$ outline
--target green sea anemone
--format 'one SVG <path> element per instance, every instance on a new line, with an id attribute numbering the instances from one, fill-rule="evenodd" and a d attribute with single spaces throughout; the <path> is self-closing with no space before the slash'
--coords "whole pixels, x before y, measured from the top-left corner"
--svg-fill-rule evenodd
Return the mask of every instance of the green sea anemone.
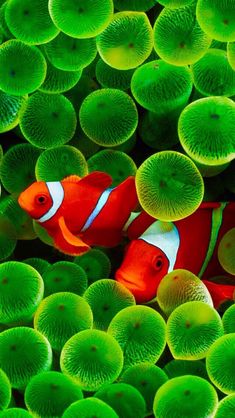
<path id="1" fill-rule="evenodd" d="M 19 117 L 20 113 L 24 110 L 26 104 L 27 98 L 27 96 L 15 96 L 5 93 L 2 91 L 0 91 L 0 111 L 1 115 L 0 126 L 0 133 L 6 132 L 9 131 L 18 125 L 19 121 Z"/>
<path id="2" fill-rule="evenodd" d="M 39 90 L 44 93 L 52 94 L 56 94 L 63 93 L 71 89 L 77 84 L 80 79 L 82 74 L 82 70 L 74 71 L 63 71 L 56 68 L 49 62 L 47 62 L 47 74 L 45 79 L 42 85 L 40 86 Z"/>
<path id="3" fill-rule="evenodd" d="M 230 417 L 232 418 L 235 414 L 235 394 L 231 394 L 231 395 L 225 397 L 219 402 L 218 407 L 216 413 L 214 417 L 217 418 L 226 418 Z"/>
<path id="4" fill-rule="evenodd" d="M 137 128 L 138 120 L 138 114 L 136 106 L 132 98 L 126 93 L 117 89 L 100 89 L 88 95 L 82 104 L 79 112 L 79 116 L 81 127 L 87 136 L 100 146 L 113 146 L 121 144 L 131 137 Z"/>
<path id="5" fill-rule="evenodd" d="M 235 333 L 235 304 L 232 304 L 224 313 L 222 319 L 223 324 L 225 333 L 227 334 L 230 333 Z"/>
<path id="6" fill-rule="evenodd" d="M 130 10 L 139 11 L 147 11 L 149 10 L 156 5 L 157 0 L 114 0 L 114 4 L 115 8 L 116 9 L 120 11 Z"/>
<path id="7" fill-rule="evenodd" d="M 41 276 L 50 266 L 50 264 L 47 260 L 37 257 L 32 257 L 25 259 L 22 261 L 26 264 L 28 264 L 38 271 L 38 272 Z M 44 284 L 44 289 L 45 287 L 45 282 Z M 45 289 L 44 290 L 45 292 Z"/>
<path id="8" fill-rule="evenodd" d="M 187 6 L 193 3 L 195 1 L 193 0 L 158 0 L 158 4 L 159 3 L 164 6 L 171 9 L 177 9 L 181 7 Z"/>
<path id="9" fill-rule="evenodd" d="M 72 404 L 67 408 L 62 416 L 62 418 L 74 418 L 75 416 L 79 416 L 83 418 L 95 418 L 93 417 L 102 418 L 118 418 L 118 416 L 114 410 L 107 404 L 99 399 L 95 398 L 88 397 L 88 398 L 75 402 Z"/>
<path id="10" fill-rule="evenodd" d="M 74 262 L 84 270 L 87 276 L 89 284 L 99 280 L 108 277 L 110 273 L 111 269 L 111 263 L 109 257 L 102 251 L 98 249 L 92 249 L 85 253 L 81 255 L 74 258 Z"/>
<path id="11" fill-rule="evenodd" d="M 233 70 L 235 71 L 235 42 L 229 42 L 227 45 L 227 54 L 229 63 Z"/>
<path id="12" fill-rule="evenodd" d="M 181 376 L 188 375 L 193 375 L 201 377 L 205 379 L 208 379 L 208 375 L 206 369 L 205 363 L 203 361 L 199 360 L 178 360 L 175 359 L 171 360 L 165 365 L 163 369 L 169 378 L 170 379 Z"/>
<path id="13" fill-rule="evenodd" d="M 29 411 L 34 416 L 42 418 L 61 417 L 65 410 L 74 402 L 83 398 L 83 394 L 78 385 L 66 376 L 59 372 L 53 371 L 48 371 L 33 376 L 26 388 L 25 393 L 25 403 Z"/>
<path id="14" fill-rule="evenodd" d="M 105 88 L 116 88 L 122 90 L 126 90 L 130 88 L 131 79 L 134 71 L 134 69 L 125 70 L 121 70 L 114 68 L 107 64 L 101 59 L 99 59 L 96 65 L 96 78 L 100 85 Z"/>
<path id="15" fill-rule="evenodd" d="M 0 417 L 3 418 L 32 418 L 32 415 L 25 409 L 17 407 L 18 408 L 10 408 L 5 410 L 1 412 L 0 413 Z"/>
<path id="16" fill-rule="evenodd" d="M 120 70 L 127 70 L 135 68 L 143 63 L 147 59 L 151 52 L 153 47 L 153 31 L 147 15 L 143 12 L 127 11 L 115 13 L 108 26 L 97 38 L 97 48 L 100 55 L 104 62 L 114 68 Z"/>
<path id="17" fill-rule="evenodd" d="M 226 233 L 222 238 L 219 244 L 218 251 L 218 258 L 221 265 L 225 271 L 233 275 L 235 275 L 235 228 L 233 228 L 226 232 Z"/>
<path id="18" fill-rule="evenodd" d="M 11 385 L 9 380 L 5 372 L 1 369 L 0 370 L 0 411 L 4 410 L 5 409 L 9 406 L 11 399 Z"/>
<path id="19" fill-rule="evenodd" d="M 223 335 L 223 328 L 222 321 L 217 311 L 206 303 L 201 301 L 191 301 L 178 306 L 170 315 L 167 322 L 167 332 L 166 337 L 168 345 L 172 354 L 175 359 L 190 360 L 197 360 L 205 358 L 211 346 L 219 337 Z"/>
<path id="20" fill-rule="evenodd" d="M 71 377 L 83 390 L 90 391 L 97 391 L 102 385 L 112 383 L 119 376 L 123 366 L 123 353 L 117 341 L 111 335 L 99 330 L 85 330 L 76 334 L 66 342 L 62 350 L 60 360 L 60 364 L 62 372 Z"/>
<path id="21" fill-rule="evenodd" d="M 78 114 L 82 103 L 85 98 L 91 93 L 98 89 L 99 87 L 98 83 L 93 79 L 89 76 L 86 75 L 84 69 L 81 77 L 78 83 L 70 90 L 66 92 L 65 91 L 65 96 L 70 100 L 73 105 L 76 112 Z M 79 124 L 78 123 L 78 128 L 80 128 Z"/>

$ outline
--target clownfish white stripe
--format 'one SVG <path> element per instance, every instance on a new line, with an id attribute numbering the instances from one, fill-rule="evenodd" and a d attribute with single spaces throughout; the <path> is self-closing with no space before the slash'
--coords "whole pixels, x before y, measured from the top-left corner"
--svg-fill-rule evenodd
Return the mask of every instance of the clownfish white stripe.
<path id="1" fill-rule="evenodd" d="M 62 185 L 59 181 L 57 182 L 46 182 L 46 185 L 53 203 L 52 206 L 47 213 L 42 216 L 42 217 L 36 220 L 41 223 L 47 221 L 53 217 L 60 207 L 63 201 L 64 197 L 64 190 Z"/>
<path id="2" fill-rule="evenodd" d="M 139 238 L 150 244 L 154 245 L 164 252 L 167 257 L 169 261 L 169 267 L 168 272 L 171 272 L 174 268 L 179 247 L 180 243 L 180 239 L 178 230 L 173 223 L 169 223 L 169 228 L 164 228 L 162 222 L 158 220 L 151 225 L 149 227 Z"/>
<path id="3" fill-rule="evenodd" d="M 91 225 L 95 219 L 99 214 L 105 205 L 108 199 L 110 194 L 114 188 L 108 188 L 102 193 L 95 207 L 89 216 L 87 220 L 81 230 L 81 232 L 83 232 L 87 230 Z"/>

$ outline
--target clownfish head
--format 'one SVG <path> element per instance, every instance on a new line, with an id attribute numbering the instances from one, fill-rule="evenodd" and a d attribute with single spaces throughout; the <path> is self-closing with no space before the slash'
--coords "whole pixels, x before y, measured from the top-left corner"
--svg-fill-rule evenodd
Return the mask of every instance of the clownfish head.
<path id="1" fill-rule="evenodd" d="M 63 200 L 64 194 L 63 188 L 60 182 L 46 182 L 38 181 L 40 182 L 35 182 L 22 192 L 18 198 L 18 202 L 21 208 L 27 212 L 32 218 L 40 222 L 44 222 L 49 219 L 53 216 L 60 206 Z"/>

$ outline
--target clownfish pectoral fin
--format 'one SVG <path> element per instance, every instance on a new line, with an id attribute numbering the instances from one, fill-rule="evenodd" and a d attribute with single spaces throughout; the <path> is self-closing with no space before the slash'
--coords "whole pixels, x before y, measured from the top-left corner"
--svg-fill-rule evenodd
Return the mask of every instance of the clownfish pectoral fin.
<path id="1" fill-rule="evenodd" d="M 103 189 L 101 190 L 108 188 L 112 183 L 112 177 L 108 174 L 103 172 L 95 171 L 91 173 L 84 177 L 80 180 L 80 184 L 85 186 L 86 187 L 90 186 L 95 187 Z"/>
<path id="2" fill-rule="evenodd" d="M 61 181 L 64 181 L 72 183 L 76 183 L 80 182 L 81 179 L 82 178 L 76 175 L 71 175 L 66 177 Z"/>
<path id="3" fill-rule="evenodd" d="M 88 250 L 89 248 L 90 250 L 90 246 L 82 241 L 80 238 L 71 233 L 66 225 L 64 218 L 65 217 L 60 217 L 58 221 L 60 229 L 61 232 L 65 241 L 69 244 L 75 247 L 80 247 Z"/>

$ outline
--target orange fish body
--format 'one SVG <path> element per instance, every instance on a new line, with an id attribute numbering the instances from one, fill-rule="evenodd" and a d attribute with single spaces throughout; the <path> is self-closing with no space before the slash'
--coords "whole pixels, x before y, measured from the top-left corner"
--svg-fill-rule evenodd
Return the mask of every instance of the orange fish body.
<path id="1" fill-rule="evenodd" d="M 114 188 L 111 188 L 112 179 L 108 174 L 100 172 L 94 172 L 80 179 L 78 176 L 70 176 L 59 182 L 35 182 L 20 194 L 18 201 L 20 206 L 34 219 L 43 227 L 47 230 L 48 234 L 52 237 L 56 248 L 65 253 L 71 255 L 79 255 L 89 250 L 92 245 L 112 247 L 118 245 L 123 236 L 122 230 L 125 223 L 136 206 L 138 202 L 136 193 L 134 177 L 129 177 L 118 186 Z"/>
<path id="2" fill-rule="evenodd" d="M 163 277 L 169 272 L 175 269 L 186 269 L 203 279 L 211 294 L 216 307 L 225 299 L 231 299 L 235 286 L 221 285 L 207 281 L 217 276 L 233 278 L 235 284 L 235 277 L 224 271 L 218 260 L 217 253 L 219 243 L 224 234 L 235 226 L 235 202 L 227 203 L 215 203 L 204 203 L 191 215 L 181 220 L 174 222 L 160 222 L 143 212 L 127 223 L 126 233 L 131 240 L 127 247 L 124 259 L 116 274 L 116 279 L 127 287 L 134 295 L 140 304 L 152 300 L 156 295 L 158 286 Z"/>

